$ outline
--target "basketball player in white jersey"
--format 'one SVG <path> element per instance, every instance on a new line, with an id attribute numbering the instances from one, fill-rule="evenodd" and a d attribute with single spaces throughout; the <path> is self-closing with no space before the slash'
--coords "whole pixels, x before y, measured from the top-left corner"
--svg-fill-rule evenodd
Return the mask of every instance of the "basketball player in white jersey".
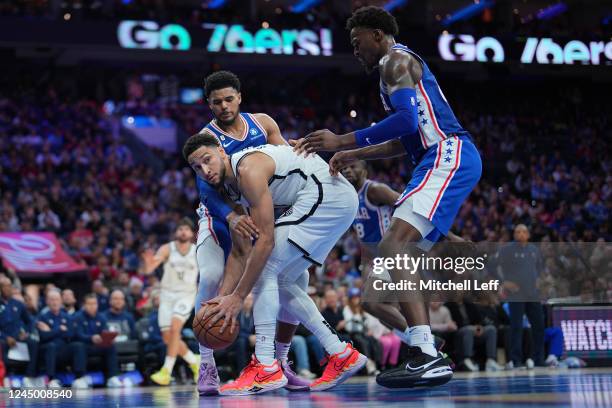
<path id="1" fill-rule="evenodd" d="M 193 243 L 194 233 L 194 226 L 190 219 L 184 217 L 178 225 L 175 234 L 175 240 L 161 246 L 155 254 L 150 250 L 145 251 L 142 256 L 144 273 L 150 274 L 163 263 L 163 275 L 161 281 L 160 301 L 158 322 L 162 333 L 163 340 L 167 347 L 165 361 L 163 367 L 151 376 L 151 380 L 160 385 L 169 385 L 177 355 L 180 355 L 189 365 L 196 380 L 198 376 L 199 359 L 181 339 L 181 332 L 185 322 L 189 317 L 194 307 L 199 272 L 196 260 L 196 247 Z"/>
<path id="2" fill-rule="evenodd" d="M 221 387 L 221 395 L 247 395 L 269 391 L 282 387 L 288 381 L 275 358 L 274 344 L 276 317 L 283 307 L 317 337 L 330 356 L 327 366 L 322 376 L 311 384 L 311 390 L 318 391 L 330 388 L 342 382 L 361 369 L 368 359 L 349 344 L 343 343 L 322 316 L 314 303 L 300 285 L 299 281 L 305 268 L 312 263 L 320 265 L 337 241 L 350 226 L 357 212 L 358 200 L 355 190 L 343 176 L 330 176 L 328 165 L 318 156 L 306 158 L 298 156 L 290 147 L 266 145 L 237 152 L 230 156 L 223 149 L 216 138 L 205 134 L 191 136 L 185 144 L 183 154 L 198 176 L 213 186 L 224 187 L 231 199 L 249 208 L 250 215 L 260 232 L 249 255 L 245 269 L 228 295 L 213 299 L 220 304 L 210 307 L 211 325 L 223 316 L 225 330 L 233 330 L 245 297 L 252 291 L 255 296 L 253 310 L 257 340 L 254 355 L 251 362 L 236 381 Z M 291 207 L 275 221 L 274 214 L 275 207 Z"/>

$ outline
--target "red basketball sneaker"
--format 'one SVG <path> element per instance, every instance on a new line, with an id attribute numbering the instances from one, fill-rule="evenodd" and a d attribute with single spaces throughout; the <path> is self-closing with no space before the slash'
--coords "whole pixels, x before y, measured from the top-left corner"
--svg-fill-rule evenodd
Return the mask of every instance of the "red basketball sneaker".
<path id="1" fill-rule="evenodd" d="M 254 354 L 250 362 L 242 371 L 239 377 L 233 382 L 225 385 L 220 388 L 220 395 L 251 395 L 264 393 L 284 387 L 288 381 L 283 372 L 279 363 L 275 360 L 273 364 L 266 366 L 259 362 Z"/>
<path id="2" fill-rule="evenodd" d="M 315 380 L 310 387 L 311 391 L 321 391 L 326 390 L 340 384 L 359 371 L 367 363 L 367 357 L 363 355 L 353 348 L 351 344 L 348 343 L 344 351 L 330 356 L 326 367 L 321 377 Z"/>

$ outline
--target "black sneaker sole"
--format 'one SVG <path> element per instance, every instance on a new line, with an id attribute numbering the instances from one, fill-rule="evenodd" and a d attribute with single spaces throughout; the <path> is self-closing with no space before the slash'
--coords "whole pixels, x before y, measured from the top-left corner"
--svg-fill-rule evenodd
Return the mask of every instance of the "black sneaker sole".
<path id="1" fill-rule="evenodd" d="M 453 372 L 451 371 L 446 375 L 442 375 L 437 377 L 423 378 L 422 375 L 418 375 L 406 373 L 405 376 L 398 375 L 390 378 L 381 377 L 381 375 L 377 376 L 376 379 L 377 384 L 387 388 L 407 388 L 430 387 L 440 386 L 449 382 L 453 376 Z M 434 370 L 435 368 L 430 369 Z"/>

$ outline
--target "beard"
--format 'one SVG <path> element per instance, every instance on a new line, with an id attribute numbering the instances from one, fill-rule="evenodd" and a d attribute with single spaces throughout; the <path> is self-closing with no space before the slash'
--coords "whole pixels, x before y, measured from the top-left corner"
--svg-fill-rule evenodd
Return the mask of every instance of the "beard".
<path id="1" fill-rule="evenodd" d="M 223 164 L 219 172 L 219 180 L 217 183 L 213 184 L 212 185 L 216 188 L 218 188 L 224 184 L 225 176 L 226 172 L 225 165 Z"/>
<path id="2" fill-rule="evenodd" d="M 190 241 L 190 238 L 183 236 L 178 236 L 177 239 L 178 242 L 181 243 L 185 243 Z"/>

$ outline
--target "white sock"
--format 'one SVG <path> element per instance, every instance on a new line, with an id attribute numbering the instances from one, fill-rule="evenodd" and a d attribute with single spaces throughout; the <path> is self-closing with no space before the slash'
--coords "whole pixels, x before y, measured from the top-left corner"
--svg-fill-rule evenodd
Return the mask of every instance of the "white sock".
<path id="1" fill-rule="evenodd" d="M 165 359 L 163 367 L 167 369 L 169 373 L 172 373 L 176 360 L 176 357 L 174 357 L 166 356 Z"/>
<path id="2" fill-rule="evenodd" d="M 182 356 L 181 356 L 187 363 L 191 365 L 192 364 L 197 363 L 197 359 L 194 353 L 190 350 L 187 353 Z"/>
<path id="3" fill-rule="evenodd" d="M 312 299 L 295 283 L 279 286 L 281 303 L 318 339 L 326 351 L 329 355 L 340 353 L 344 351 L 346 347 L 346 343 L 340 341 L 336 333 L 329 324 L 323 317 Z"/>
<path id="4" fill-rule="evenodd" d="M 427 354 L 435 358 L 438 354 L 435 348 L 434 343 L 434 338 L 431 332 L 430 326 L 426 325 L 420 325 L 418 326 L 414 326 L 408 329 L 410 345 L 415 347 L 419 347 L 423 353 Z"/>
<path id="5" fill-rule="evenodd" d="M 205 361 L 210 363 L 214 363 L 214 359 L 213 350 L 204 346 L 200 344 L 199 347 L 201 361 Z"/>
<path id="6" fill-rule="evenodd" d="M 256 328 L 256 336 L 255 355 L 259 362 L 265 365 L 270 365 L 274 363 L 275 359 L 275 341 L 276 321 L 271 323 L 259 324 Z"/>
<path id="7" fill-rule="evenodd" d="M 409 346 L 411 345 L 410 342 L 410 336 L 409 331 L 410 327 L 407 327 L 403 332 L 397 329 L 393 329 L 393 333 L 397 335 L 403 343 L 404 343 Z"/>
<path id="8" fill-rule="evenodd" d="M 290 349 L 291 343 L 283 343 L 276 341 L 275 342 L 275 353 L 276 359 L 277 359 L 282 362 L 286 361 L 288 357 L 288 354 Z"/>

